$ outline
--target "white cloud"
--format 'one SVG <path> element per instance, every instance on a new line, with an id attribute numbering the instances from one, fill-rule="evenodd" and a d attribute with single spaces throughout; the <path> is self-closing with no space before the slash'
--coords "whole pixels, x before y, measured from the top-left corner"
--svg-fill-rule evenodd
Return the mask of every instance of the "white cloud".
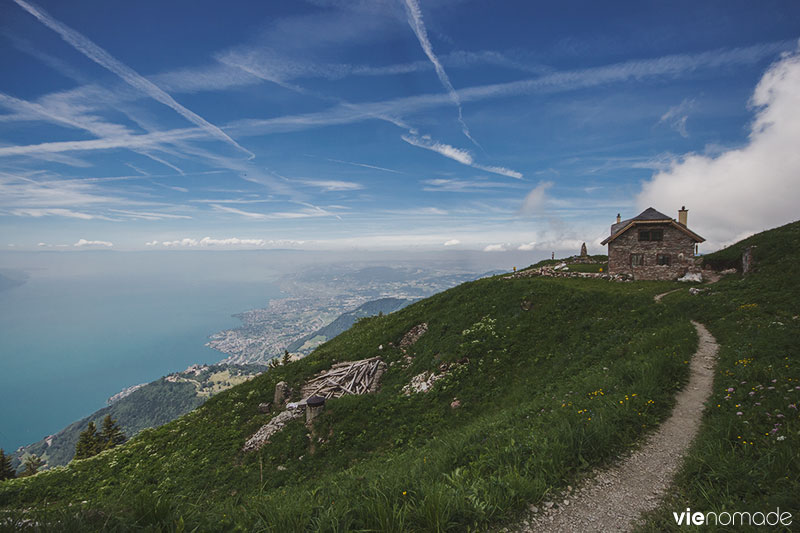
<path id="1" fill-rule="evenodd" d="M 233 238 L 215 239 L 209 237 L 205 237 L 199 241 L 199 246 L 262 246 L 266 245 L 266 241 L 263 239 L 242 239 L 234 237 Z"/>
<path id="2" fill-rule="evenodd" d="M 166 213 L 133 211 L 129 210 L 115 209 L 110 209 L 110 211 L 117 213 L 129 218 L 145 220 L 183 219 L 191 219 L 191 216 Z"/>
<path id="3" fill-rule="evenodd" d="M 483 250 L 485 252 L 501 252 L 506 251 L 506 245 L 504 244 L 492 244 L 485 246 Z"/>
<path id="4" fill-rule="evenodd" d="M 399 174 L 403 174 L 400 171 L 383 167 L 363 163 L 340 160 L 336 159 L 326 158 L 328 161 L 350 165 L 355 166 L 366 168 L 379 170 Z"/>
<path id="5" fill-rule="evenodd" d="M 411 135 L 402 135 L 401 138 L 406 142 L 414 146 L 433 151 L 458 162 L 465 165 L 473 166 L 473 157 L 469 151 L 457 148 L 450 145 L 434 141 L 428 136 L 419 137 Z"/>
<path id="6" fill-rule="evenodd" d="M 258 220 L 285 219 L 294 219 L 316 217 L 327 216 L 340 217 L 334 213 L 310 204 L 304 204 L 306 207 L 297 211 L 285 212 L 274 212 L 266 214 L 262 213 L 244 211 L 236 208 L 215 204 L 210 204 L 215 210 L 238 215 L 251 219 Z"/>
<path id="7" fill-rule="evenodd" d="M 435 207 L 418 207 L 416 208 L 387 210 L 384 212 L 396 215 L 411 216 L 440 216 L 449 214 L 448 211 Z"/>
<path id="8" fill-rule="evenodd" d="M 457 245 L 461 243 L 461 241 L 457 239 L 451 239 L 443 243 L 444 246 L 453 246 Z"/>
<path id="9" fill-rule="evenodd" d="M 219 239 L 209 237 L 205 237 L 201 239 L 186 238 L 170 241 L 165 241 L 161 243 L 163 247 L 174 248 L 180 247 L 185 248 L 230 247 L 259 248 L 268 246 L 275 247 L 300 246 L 306 241 L 290 240 L 270 240 L 234 237 Z M 146 242 L 147 247 L 156 245 L 158 241 Z"/>
<path id="10" fill-rule="evenodd" d="M 317 187 L 325 191 L 331 192 L 336 191 L 348 191 L 359 190 L 365 188 L 361 184 L 354 182 L 334 180 L 325 180 L 301 179 L 296 181 L 299 183 L 310 186 Z"/>
<path id="11" fill-rule="evenodd" d="M 112 220 L 107 217 L 61 208 L 23 208 L 11 210 L 11 214 L 18 216 L 28 216 L 37 218 L 47 216 L 60 216 L 70 218 L 75 218 L 85 220 L 97 219 Z"/>
<path id="12" fill-rule="evenodd" d="M 800 51 L 795 51 L 772 65 L 759 82 L 750 101 L 756 112 L 747 143 L 740 148 L 728 150 L 713 156 L 689 153 L 644 183 L 637 199 L 638 208 L 654 207 L 672 216 L 684 204 L 690 209 L 688 225 L 708 240 L 704 246 L 708 251 L 749 234 L 798 219 L 797 200 L 800 196 L 800 151 L 797 146 L 800 135 Z"/>
<path id="13" fill-rule="evenodd" d="M 405 6 L 409 24 L 417 37 L 422 49 L 433 65 L 440 81 L 450 96 L 457 108 L 458 112 L 458 120 L 462 127 L 462 131 L 467 138 L 475 144 L 478 145 L 471 135 L 468 127 L 463 118 L 460 96 L 453 86 L 441 63 L 435 54 L 427 35 L 427 31 L 422 18 L 422 13 L 417 0 L 405 0 Z"/>
<path id="14" fill-rule="evenodd" d="M 421 181 L 424 185 L 423 190 L 433 192 L 485 192 L 486 189 L 516 187 L 519 185 L 511 185 L 507 182 L 502 183 L 479 179 L 471 180 L 437 178 Z"/>
<path id="15" fill-rule="evenodd" d="M 518 249 L 516 250 L 523 251 L 531 251 L 535 249 L 537 243 L 535 241 L 528 243 L 522 244 L 516 248 Z"/>
<path id="16" fill-rule="evenodd" d="M 260 213 L 244 211 L 236 208 L 221 205 L 217 204 L 211 204 L 211 207 L 218 211 L 239 215 L 248 218 L 258 220 L 263 220 L 267 218 L 267 215 Z"/>
<path id="17" fill-rule="evenodd" d="M 491 166 L 487 166 L 476 164 L 471 165 L 475 168 L 489 172 L 517 179 L 523 179 L 523 174 L 517 171 L 503 167 Z"/>
<path id="18" fill-rule="evenodd" d="M 145 245 L 151 247 L 156 246 L 160 243 L 159 242 L 158 240 L 152 240 L 154 241 L 146 242 Z"/>
<path id="19" fill-rule="evenodd" d="M 252 158 L 253 154 L 241 146 L 218 127 L 210 123 L 195 113 L 180 104 L 171 96 L 152 82 L 121 62 L 83 35 L 53 18 L 45 11 L 23 0 L 13 0 L 21 7 L 36 18 L 43 24 L 57 33 L 71 46 L 91 60 L 118 76 L 131 86 L 146 94 L 155 100 L 171 108 L 188 120 L 206 131 L 213 136 L 232 145 Z"/>
<path id="20" fill-rule="evenodd" d="M 554 185 L 554 183 L 550 181 L 542 181 L 535 188 L 531 190 L 525 198 L 520 209 L 521 213 L 528 215 L 537 214 L 544 206 L 546 199 L 546 191 Z"/>
<path id="21" fill-rule="evenodd" d="M 94 240 L 87 240 L 82 238 L 72 245 L 75 247 L 109 247 L 107 248 L 113 247 L 113 243 L 108 241 Z"/>
<path id="22" fill-rule="evenodd" d="M 480 165 L 475 162 L 472 154 L 468 150 L 457 148 L 447 144 L 432 140 L 429 135 L 420 136 L 410 134 L 408 135 L 401 135 L 402 139 L 409 144 L 435 152 L 468 166 L 489 172 L 514 178 L 520 179 L 524 176 L 516 171 L 502 167 Z"/>
<path id="23" fill-rule="evenodd" d="M 165 90 L 180 93 L 192 93 L 204 91 L 220 91 L 236 87 L 251 85 L 261 83 L 261 79 L 240 69 L 217 62 L 211 64 L 197 67 L 189 67 L 163 73 L 149 77 Z"/>
<path id="24" fill-rule="evenodd" d="M 663 123 L 668 124 L 671 128 L 679 133 L 682 137 L 687 138 L 689 137 L 686 125 L 689 113 L 693 108 L 695 104 L 695 100 L 685 99 L 679 104 L 672 107 L 660 117 L 659 124 Z"/>
<path id="25" fill-rule="evenodd" d="M 181 175 L 185 175 L 185 172 L 180 168 L 173 164 L 168 162 L 162 158 L 157 157 L 151 153 L 140 150 L 138 152 L 155 161 L 176 171 Z M 188 190 L 178 187 L 173 187 L 173 189 L 182 191 L 183 192 L 188 192 Z"/>
<path id="26" fill-rule="evenodd" d="M 82 151 L 105 150 L 120 148 L 126 148 L 130 149 L 159 147 L 162 143 L 170 143 L 185 140 L 207 137 L 207 132 L 199 128 L 184 128 L 151 133 L 77 141 L 56 141 L 37 144 L 0 147 L 0 157 L 45 153 L 56 153 L 70 151 Z"/>
<path id="27" fill-rule="evenodd" d="M 180 240 L 166 241 L 162 242 L 162 245 L 166 247 L 176 247 L 180 246 L 185 247 L 191 247 L 198 246 L 198 240 L 189 238 L 185 238 Z"/>
<path id="28" fill-rule="evenodd" d="M 777 41 L 741 48 L 711 50 L 695 54 L 683 54 L 631 61 L 577 70 L 553 72 L 534 78 L 512 82 L 470 87 L 457 91 L 462 101 L 479 101 L 521 94 L 563 92 L 605 84 L 633 81 L 645 81 L 652 78 L 665 77 L 676 78 L 703 70 L 726 68 L 741 65 L 751 65 L 787 49 L 793 44 L 789 41 Z M 229 124 L 224 128 L 236 135 L 247 136 L 302 130 L 340 124 L 348 124 L 394 116 L 401 116 L 452 103 L 450 96 L 442 94 L 424 94 L 382 101 L 354 104 L 339 104 L 319 112 L 282 116 L 266 119 L 242 119 Z M 35 145 L 0 147 L 0 156 L 20 155 L 121 148 L 153 148 L 163 143 L 208 137 L 208 132 L 200 128 L 186 128 L 152 133 L 94 140 L 43 143 Z M 80 105 L 91 105 L 96 99 L 96 87 L 85 86 Z M 210 88 L 216 88 L 215 81 L 210 80 Z"/>
<path id="29" fill-rule="evenodd" d="M 96 116 L 85 114 L 85 107 L 72 105 L 59 98 L 43 98 L 44 104 L 25 101 L 0 92 L 0 105 L 29 118 L 38 118 L 58 124 L 88 131 L 99 137 L 116 137 L 130 135 L 130 131 L 126 127 L 104 121 Z"/>
<path id="30" fill-rule="evenodd" d="M 120 200 L 102 194 L 101 190 L 94 184 L 90 183 L 86 180 L 66 180 L 52 179 L 49 174 L 45 174 L 41 177 L 28 173 L 17 173 L 11 174 L 0 171 L 0 206 L 11 208 L 32 208 L 42 212 L 44 207 L 53 208 L 64 208 L 95 205 L 103 203 L 111 203 Z M 42 216 L 48 213 L 32 214 L 28 216 Z"/>

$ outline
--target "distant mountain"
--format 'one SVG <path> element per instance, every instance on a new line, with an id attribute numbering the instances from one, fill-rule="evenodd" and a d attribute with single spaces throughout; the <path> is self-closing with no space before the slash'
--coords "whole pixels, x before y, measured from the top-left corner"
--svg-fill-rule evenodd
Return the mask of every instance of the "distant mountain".
<path id="1" fill-rule="evenodd" d="M 399 310 L 415 301 L 410 299 L 388 298 L 383 298 L 368 302 L 351 311 L 342 314 L 329 324 L 293 342 L 287 346 L 287 350 L 292 353 L 308 354 L 317 346 L 331 339 L 347 330 L 360 319 L 381 314 L 387 314 Z M 380 267 L 368 269 L 374 271 Z"/>
<path id="2" fill-rule="evenodd" d="M 109 415 L 116 420 L 126 436 L 130 437 L 145 429 L 162 425 L 196 408 L 213 395 L 250 379 L 264 371 L 265 367 L 258 365 L 235 365 L 220 364 L 211 366 L 194 365 L 182 372 L 174 373 L 147 384 L 136 386 L 135 390 L 127 389 L 109 399 L 110 405 L 99 410 L 86 417 L 71 424 L 60 431 L 37 442 L 20 448 L 13 454 L 12 465 L 17 469 L 26 455 L 35 454 L 45 459 L 48 468 L 67 464 L 72 460 L 79 435 L 92 420 L 99 428 L 104 417 Z"/>

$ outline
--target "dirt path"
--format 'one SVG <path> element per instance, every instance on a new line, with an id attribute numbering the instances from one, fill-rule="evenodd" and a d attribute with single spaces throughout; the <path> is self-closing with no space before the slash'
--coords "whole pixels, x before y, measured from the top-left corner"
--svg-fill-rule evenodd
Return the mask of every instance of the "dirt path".
<path id="1" fill-rule="evenodd" d="M 674 289 L 672 290 L 658 294 L 654 296 L 654 300 L 656 303 L 660 303 L 661 299 L 665 296 L 672 293 L 679 291 L 681 289 Z"/>
<path id="2" fill-rule="evenodd" d="M 692 321 L 699 338 L 699 344 L 690 364 L 690 381 L 678 394 L 673 412 L 655 434 L 651 435 L 640 449 L 611 469 L 599 473 L 580 489 L 530 520 L 523 522 L 517 532 L 594 532 L 631 531 L 642 513 L 656 508 L 680 465 L 684 454 L 699 429 L 703 408 L 712 391 L 713 373 L 718 346 L 714 338 L 702 324 Z"/>

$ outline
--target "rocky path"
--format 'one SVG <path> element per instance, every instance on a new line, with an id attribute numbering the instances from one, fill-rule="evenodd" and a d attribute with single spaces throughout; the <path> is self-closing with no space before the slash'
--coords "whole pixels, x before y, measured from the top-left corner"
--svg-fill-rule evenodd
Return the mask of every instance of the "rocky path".
<path id="1" fill-rule="evenodd" d="M 519 532 L 615 532 L 632 530 L 643 513 L 656 508 L 675 474 L 689 445 L 699 430 L 704 404 L 712 392 L 713 374 L 718 346 L 714 338 L 702 324 L 692 321 L 699 337 L 699 344 L 690 364 L 690 381 L 676 397 L 676 404 L 672 413 L 655 434 L 651 435 L 640 449 L 611 469 L 600 472 L 583 487 L 552 507 L 524 522 L 515 530 Z"/>
<path id="2" fill-rule="evenodd" d="M 656 303 L 660 303 L 661 299 L 665 296 L 672 293 L 679 291 L 681 289 L 674 289 L 672 290 L 658 294 L 654 296 L 654 300 Z"/>

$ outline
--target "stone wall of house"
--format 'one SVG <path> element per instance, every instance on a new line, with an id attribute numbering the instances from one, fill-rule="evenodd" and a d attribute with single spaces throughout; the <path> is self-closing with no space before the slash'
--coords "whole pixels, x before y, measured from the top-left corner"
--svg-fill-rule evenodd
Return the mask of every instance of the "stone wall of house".
<path id="1" fill-rule="evenodd" d="M 689 236 L 669 225 L 636 225 L 609 244 L 609 263 L 608 268 L 610 275 L 627 274 L 638 280 L 666 280 L 675 279 L 684 275 L 693 264 L 695 243 Z M 662 241 L 646 241 L 642 242 L 638 241 L 639 230 L 660 229 L 664 230 Z M 631 266 L 631 254 L 644 254 L 644 265 L 635 267 Z M 666 254 L 670 256 L 671 262 L 669 266 L 657 264 L 657 254 Z"/>

